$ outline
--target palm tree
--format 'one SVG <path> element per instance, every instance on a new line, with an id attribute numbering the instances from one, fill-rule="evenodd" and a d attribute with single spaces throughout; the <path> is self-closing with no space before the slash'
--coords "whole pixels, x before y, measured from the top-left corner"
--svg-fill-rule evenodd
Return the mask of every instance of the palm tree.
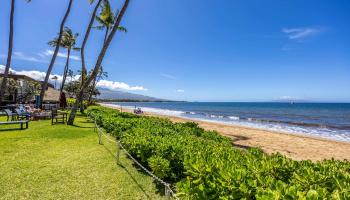
<path id="1" fill-rule="evenodd" d="M 61 45 L 56 45 L 54 52 L 49 65 L 41 90 L 40 95 L 40 108 L 42 105 L 44 96 L 47 86 L 49 78 L 50 75 L 58 53 L 60 46 Z M 61 22 L 60 27 L 59 35 L 57 40 L 58 44 L 60 44 L 65 23 L 69 15 L 71 8 L 71 7 L 73 0 L 69 0 L 69 2 L 68 7 L 64 16 Z"/>
<path id="2" fill-rule="evenodd" d="M 117 14 L 115 14 L 113 13 L 111 8 L 110 3 L 108 0 L 105 0 L 101 6 L 101 11 L 99 16 L 96 16 L 96 20 L 100 25 L 93 27 L 99 30 L 105 30 L 105 34 L 103 42 L 103 44 L 105 43 L 108 35 L 110 31 L 115 23 L 117 17 L 118 11 Z M 93 85 L 92 86 L 92 90 L 90 91 L 89 98 L 89 102 L 91 102 L 91 99 L 96 86 L 97 80 L 96 81 L 97 75 L 92 81 Z M 122 32 L 127 32 L 127 29 L 124 27 L 120 26 L 119 25 L 117 29 Z M 102 71 L 100 70 L 103 74 L 103 69 Z M 100 71 L 98 74 L 100 75 Z M 101 68 L 102 70 L 102 65 Z"/>
<path id="3" fill-rule="evenodd" d="M 70 58 L 71 50 L 75 50 L 79 52 L 80 48 L 76 47 L 76 40 L 79 34 L 77 33 L 73 34 L 72 30 L 70 28 L 66 27 L 65 27 L 63 32 L 62 34 L 62 38 L 60 43 L 60 45 L 58 41 L 58 38 L 56 38 L 48 43 L 50 45 L 54 47 L 56 47 L 59 44 L 60 46 L 67 49 L 67 57 L 63 75 L 63 78 L 60 89 L 60 93 L 62 93 L 65 83 L 69 68 L 69 62 Z"/>
<path id="4" fill-rule="evenodd" d="M 54 87 L 56 90 L 56 85 L 58 78 L 57 76 L 53 76 L 51 79 L 55 81 L 54 84 L 55 82 Z"/>
<path id="5" fill-rule="evenodd" d="M 102 1 L 103 0 L 98 0 L 97 4 L 96 4 L 92 14 L 89 22 L 88 27 L 85 34 L 81 48 L 81 61 L 82 65 L 81 74 L 81 87 L 82 87 L 84 83 L 85 77 L 87 70 L 86 71 L 85 57 L 84 52 L 85 54 L 85 47 L 90 34 L 90 32 L 94 22 L 96 14 L 100 5 Z M 94 3 L 95 0 L 89 0 L 90 5 L 91 4 Z"/>
<path id="6" fill-rule="evenodd" d="M 70 82 L 74 81 L 73 80 L 74 75 L 74 71 L 70 69 L 68 69 L 68 74 L 67 74 L 70 78 Z"/>
<path id="7" fill-rule="evenodd" d="M 92 97 L 96 90 L 96 86 L 99 80 L 103 79 L 108 77 L 108 73 L 104 71 L 102 66 L 101 66 L 97 76 L 96 77 L 93 81 L 89 95 L 89 99 L 88 100 L 90 104 L 92 101 Z"/>
<path id="8" fill-rule="evenodd" d="M 79 93 L 77 94 L 77 98 L 70 115 L 67 124 L 72 125 L 73 125 L 78 105 L 82 102 L 84 93 L 84 88 L 88 88 L 88 87 L 95 78 L 97 76 L 98 72 L 99 71 L 103 60 L 108 48 L 114 37 L 117 31 L 121 21 L 128 7 L 130 0 L 125 0 L 121 10 L 118 14 L 118 15 L 112 28 L 106 39 L 100 52 L 92 72 L 88 78 L 84 83 L 80 89 Z"/>
<path id="9" fill-rule="evenodd" d="M 85 34 L 81 48 L 81 61 L 82 65 L 81 72 L 81 82 L 80 87 L 82 88 L 86 79 L 87 69 L 86 70 L 85 57 L 85 46 L 88 40 L 90 33 L 92 27 L 99 7 L 102 1 L 103 0 L 98 0 L 97 4 L 96 4 L 90 19 L 87 30 L 86 30 Z M 94 3 L 95 0 L 89 0 L 90 5 L 91 4 Z M 81 110 L 83 107 L 83 102 L 81 102 Z"/>
<path id="10" fill-rule="evenodd" d="M 96 16 L 96 21 L 101 25 L 94 27 L 99 30 L 103 30 L 105 29 L 104 43 L 105 43 L 110 30 L 112 29 L 116 19 L 116 14 L 113 13 L 111 8 L 109 0 L 105 0 L 102 6 L 101 7 L 101 11 L 99 16 Z M 120 31 L 125 32 L 127 31 L 125 27 L 123 27 L 119 26 L 118 29 Z"/>
<path id="11" fill-rule="evenodd" d="M 99 16 L 96 16 L 96 20 L 100 25 L 94 27 L 99 30 L 104 30 L 105 28 L 105 37 L 104 35 L 103 43 L 105 43 L 109 32 L 112 29 L 116 19 L 116 14 L 113 13 L 111 7 L 111 5 L 108 0 L 105 0 L 102 6 L 101 7 L 101 12 Z M 118 29 L 120 31 L 125 32 L 127 31 L 125 27 L 119 26 Z M 118 15 L 118 12 L 117 13 Z"/>
<path id="12" fill-rule="evenodd" d="M 6 65 L 4 72 L 4 75 L 1 83 L 0 90 L 0 103 L 1 105 L 2 101 L 5 91 L 7 83 L 7 80 L 11 64 L 13 47 L 13 26 L 15 7 L 15 0 L 12 0 L 11 2 L 10 21 L 10 27 L 9 38 L 8 49 L 8 53 Z M 25 0 L 28 2 L 30 2 L 30 0 Z"/>

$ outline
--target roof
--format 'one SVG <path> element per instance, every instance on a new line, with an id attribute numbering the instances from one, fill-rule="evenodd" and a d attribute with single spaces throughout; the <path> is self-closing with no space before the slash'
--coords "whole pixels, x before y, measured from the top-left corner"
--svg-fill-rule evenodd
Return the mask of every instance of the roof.
<path id="1" fill-rule="evenodd" d="M 28 81 L 37 82 L 41 82 L 39 81 L 38 81 L 30 77 L 25 75 L 13 74 L 8 74 L 8 78 L 19 79 L 23 79 Z M 0 73 L 0 77 L 4 77 L 4 74 L 2 73 Z"/>
<path id="2" fill-rule="evenodd" d="M 8 78 L 19 79 L 21 79 L 32 82 L 36 82 L 42 84 L 43 84 L 44 81 L 39 81 L 32 78 L 28 76 L 19 74 L 8 74 Z M 46 83 L 48 84 L 48 87 L 54 88 L 54 85 L 50 83 Z M 4 77 L 4 74 L 2 73 L 0 73 L 0 77 Z"/>
<path id="3" fill-rule="evenodd" d="M 60 93 L 61 92 L 57 90 L 50 87 L 48 87 L 48 90 L 46 90 L 44 98 L 44 101 L 46 102 L 50 101 L 48 102 L 59 102 Z"/>

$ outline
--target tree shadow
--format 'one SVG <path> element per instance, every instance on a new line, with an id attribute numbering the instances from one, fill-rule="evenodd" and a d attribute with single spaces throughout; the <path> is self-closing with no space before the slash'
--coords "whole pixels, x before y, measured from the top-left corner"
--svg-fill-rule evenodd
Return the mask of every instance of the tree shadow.
<path id="1" fill-rule="evenodd" d="M 71 125 L 71 126 L 79 128 L 95 128 L 95 126 L 82 126 L 74 124 L 75 125 Z"/>
<path id="2" fill-rule="evenodd" d="M 143 193 L 147 198 L 147 199 L 151 200 L 152 199 L 142 187 L 135 178 L 125 166 L 119 161 L 119 163 L 117 165 L 123 169 L 124 169 L 125 172 L 130 176 L 133 181 Z M 101 144 L 113 158 L 115 158 L 115 154 L 108 148 L 103 144 Z"/>

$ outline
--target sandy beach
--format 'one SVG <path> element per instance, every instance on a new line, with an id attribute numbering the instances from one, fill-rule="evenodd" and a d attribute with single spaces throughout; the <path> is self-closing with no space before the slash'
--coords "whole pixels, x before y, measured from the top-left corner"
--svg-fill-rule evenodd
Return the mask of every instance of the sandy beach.
<path id="1" fill-rule="evenodd" d="M 262 148 L 267 153 L 274 153 L 278 152 L 290 158 L 297 160 L 308 160 L 316 161 L 326 159 L 350 160 L 350 143 L 330 140 L 326 139 L 301 135 L 291 134 L 273 131 L 258 129 L 212 122 L 202 121 L 178 117 L 162 115 L 148 112 L 143 115 L 164 117 L 176 122 L 180 122 L 193 121 L 199 124 L 199 126 L 207 130 L 214 130 L 232 139 L 234 145 L 241 148 L 258 147 Z M 109 106 L 105 104 L 100 104 L 104 106 L 119 110 L 119 108 L 113 106 Z M 132 112 L 132 110 L 123 108 L 123 111 L 128 112 Z"/>

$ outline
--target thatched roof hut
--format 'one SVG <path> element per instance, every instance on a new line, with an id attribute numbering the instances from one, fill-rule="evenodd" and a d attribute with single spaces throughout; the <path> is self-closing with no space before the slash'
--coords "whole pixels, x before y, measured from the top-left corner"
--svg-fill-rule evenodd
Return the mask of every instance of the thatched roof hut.
<path id="1" fill-rule="evenodd" d="M 60 93 L 61 92 L 51 87 L 48 87 L 48 88 L 45 93 L 44 100 L 44 102 L 59 102 Z"/>

